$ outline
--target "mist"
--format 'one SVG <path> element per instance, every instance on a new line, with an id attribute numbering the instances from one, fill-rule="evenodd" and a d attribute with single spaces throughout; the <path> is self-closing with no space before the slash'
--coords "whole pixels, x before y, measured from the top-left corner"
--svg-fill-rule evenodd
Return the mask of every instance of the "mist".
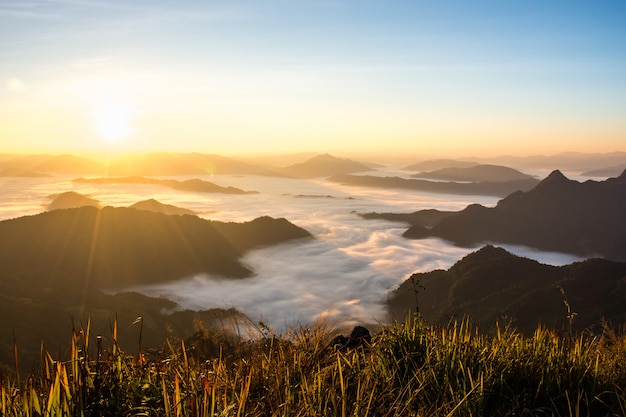
<path id="1" fill-rule="evenodd" d="M 248 221 L 260 216 L 283 217 L 313 234 L 315 239 L 252 250 L 241 261 L 254 272 L 254 276 L 244 279 L 232 279 L 204 274 L 156 285 L 128 288 L 151 296 L 168 298 L 178 303 L 180 309 L 237 308 L 255 322 L 260 321 L 281 332 L 298 325 L 305 325 L 322 320 L 341 326 L 387 322 L 389 318 L 384 307 L 389 292 L 414 273 L 448 268 L 465 255 L 477 249 L 458 247 L 439 239 L 409 240 L 401 236 L 409 225 L 385 220 L 366 220 L 355 214 L 369 212 L 410 212 L 422 209 L 459 210 L 474 202 L 493 207 L 497 201 L 496 197 L 431 194 L 406 190 L 377 189 L 343 186 L 321 180 L 302 180 L 248 176 L 214 176 L 205 178 L 220 185 L 258 191 L 260 194 L 232 195 L 180 192 L 155 185 L 119 184 L 77 184 L 68 179 L 13 180 L 12 187 L 3 186 L 1 192 L 4 204 L 0 215 L 4 218 L 41 212 L 52 193 L 75 191 L 99 200 L 102 205 L 127 206 L 149 198 L 193 210 L 204 218 L 223 221 Z M 557 266 L 580 259 L 570 255 L 543 252 L 524 247 L 505 245 L 506 249 L 516 254 Z"/>

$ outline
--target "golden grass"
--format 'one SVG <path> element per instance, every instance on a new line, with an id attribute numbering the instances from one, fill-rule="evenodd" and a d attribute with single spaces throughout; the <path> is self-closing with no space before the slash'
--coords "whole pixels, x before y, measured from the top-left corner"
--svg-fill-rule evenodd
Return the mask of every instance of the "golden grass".
<path id="1" fill-rule="evenodd" d="M 56 361 L 42 348 L 40 367 L 22 380 L 6 377 L 0 380 L 0 416 L 85 416 L 108 415 L 157 416 L 528 416 L 624 416 L 626 412 L 626 337 L 607 327 L 601 334 L 563 334 L 539 326 L 532 337 L 526 337 L 509 327 L 498 328 L 492 333 L 480 333 L 468 320 L 452 322 L 447 326 L 428 326 L 418 317 L 409 317 L 405 323 L 386 327 L 368 345 L 349 350 L 337 350 L 327 346 L 330 332 L 322 326 L 297 329 L 279 338 L 264 326 L 257 337 L 248 339 L 204 332 L 187 341 L 167 342 L 163 350 L 127 355 L 117 346 L 115 329 L 107 349 L 103 348 L 103 339 L 90 334 L 89 324 L 71 339 L 71 357 L 64 361 Z"/>

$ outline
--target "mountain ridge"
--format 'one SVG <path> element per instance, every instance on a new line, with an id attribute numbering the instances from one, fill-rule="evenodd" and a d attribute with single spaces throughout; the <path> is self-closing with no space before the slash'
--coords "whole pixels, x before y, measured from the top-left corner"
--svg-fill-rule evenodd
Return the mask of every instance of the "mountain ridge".
<path id="1" fill-rule="evenodd" d="M 483 165 L 477 165 L 469 167 L 457 167 L 443 168 L 431 171 L 420 172 L 411 176 L 413 178 L 436 179 L 434 180 L 453 181 L 482 182 L 501 182 L 516 181 L 534 179 L 534 177 L 512 168 L 499 165 L 485 164 Z"/>
<path id="2" fill-rule="evenodd" d="M 307 178 L 326 177 L 339 174 L 343 174 L 367 171 L 372 170 L 368 166 L 359 162 L 348 159 L 335 157 L 329 154 L 323 154 L 312 157 L 303 162 L 290 165 L 280 170 L 286 174 L 298 178 L 309 179 Z"/>
<path id="3" fill-rule="evenodd" d="M 579 330 L 601 324 L 602 320 L 610 321 L 614 325 L 626 324 L 626 308 L 622 302 L 626 297 L 626 263 L 595 258 L 562 266 L 551 266 L 526 258 L 514 255 L 502 248 L 487 245 L 465 256 L 448 269 L 414 274 L 391 293 L 388 303 L 389 312 L 398 319 L 406 316 L 406 311 L 419 309 L 420 314 L 429 322 L 435 324 L 444 324 L 453 317 L 460 318 L 467 316 L 476 324 L 486 328 L 492 328 L 496 322 L 511 320 L 514 326 L 522 331 L 533 332 L 538 324 L 561 327 L 570 325 L 565 300 L 577 315 L 573 320 Z"/>
<path id="4" fill-rule="evenodd" d="M 169 215 L 120 207 L 105 207 L 101 209 L 87 206 L 79 208 L 60 209 L 0 222 L 0 268 L 24 279 L 39 283 L 43 276 L 50 284 L 56 281 L 86 285 L 101 289 L 126 287 L 178 279 L 200 273 L 206 273 L 235 278 L 250 277 L 252 272 L 238 262 L 244 252 L 253 248 L 311 236 L 307 231 L 292 224 L 285 219 L 261 218 L 245 223 L 225 223 L 205 220 L 191 215 Z"/>
<path id="5" fill-rule="evenodd" d="M 467 246 L 488 242 L 519 244 L 549 251 L 559 251 L 585 256 L 601 256 L 616 260 L 626 260 L 626 224 L 625 220 L 626 206 L 626 170 L 618 177 L 599 182 L 589 180 L 582 183 L 567 178 L 559 170 L 555 170 L 532 190 L 515 192 L 500 200 L 495 207 L 489 208 L 476 204 L 469 205 L 464 210 L 445 218 L 429 229 L 415 225 L 404 233 L 405 237 L 419 239 L 429 237 L 439 237 L 463 246 Z"/>

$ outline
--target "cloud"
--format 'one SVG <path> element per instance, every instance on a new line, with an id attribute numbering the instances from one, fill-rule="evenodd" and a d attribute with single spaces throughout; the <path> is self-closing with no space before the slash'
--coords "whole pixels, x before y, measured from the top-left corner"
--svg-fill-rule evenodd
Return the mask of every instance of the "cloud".
<path id="1" fill-rule="evenodd" d="M 407 225 L 380 220 L 365 220 L 353 213 L 368 211 L 410 211 L 428 207 L 463 208 L 468 202 L 468 196 L 419 195 L 400 190 L 379 190 L 347 188 L 322 182 L 281 179 L 264 179 L 262 183 L 251 183 L 249 178 L 228 178 L 233 186 L 259 190 L 261 194 L 224 199 L 213 199 L 211 207 L 217 211 L 210 218 L 228 220 L 246 220 L 265 214 L 286 218 L 314 234 L 315 240 L 250 251 L 242 260 L 256 273 L 254 277 L 243 280 L 230 280 L 204 275 L 195 276 L 179 281 L 135 289 L 152 296 L 164 296 L 178 302 L 183 308 L 202 309 L 213 307 L 238 308 L 254 321 L 260 320 L 280 331 L 321 319 L 343 325 L 383 322 L 387 320 L 385 304 L 389 291 L 415 272 L 448 267 L 474 249 L 455 247 L 440 239 L 410 240 L 401 237 Z M 329 195 L 336 198 L 297 198 L 293 195 Z M 206 207 L 206 200 L 190 208 L 200 211 Z M 492 198 L 480 198 L 481 202 L 494 202 Z"/>
<path id="2" fill-rule="evenodd" d="M 12 208 L 27 214 L 42 210 L 39 205 L 28 207 L 25 200 L 41 203 L 47 195 L 73 188 L 79 193 L 93 195 L 105 205 L 126 206 L 147 198 L 205 213 L 207 218 L 226 221 L 247 221 L 263 215 L 283 217 L 311 232 L 316 239 L 253 250 L 241 260 L 256 273 L 252 278 L 234 280 L 216 276 L 198 275 L 171 282 L 131 289 L 150 295 L 167 297 L 187 309 L 237 308 L 255 322 L 262 321 L 280 332 L 321 319 L 343 326 L 387 321 L 385 305 L 389 292 L 413 273 L 448 268 L 464 256 L 478 248 L 461 248 L 439 239 L 409 240 L 401 236 L 408 225 L 381 220 L 364 220 L 353 212 L 409 212 L 425 208 L 457 210 L 472 202 L 493 205 L 497 198 L 428 194 L 399 190 L 381 190 L 329 184 L 321 180 L 305 181 L 281 178 L 257 177 L 213 176 L 210 180 L 220 185 L 257 191 L 261 193 L 242 196 L 180 192 L 155 186 L 73 184 L 55 179 L 47 180 L 21 197 L 20 205 Z M 506 249 L 514 253 L 554 264 L 567 263 L 577 259 L 568 255 L 541 252 L 525 247 L 506 245 Z M 298 198 L 297 195 L 328 196 L 333 198 Z M 4 201 L 11 201 L 8 190 L 0 193 Z M 21 189 L 17 183 L 14 193 Z"/>
<path id="3" fill-rule="evenodd" d="M 556 266 L 564 265 L 583 260 L 584 258 L 575 255 L 556 252 L 546 252 L 525 246 L 493 243 L 495 246 L 499 246 L 516 255 L 536 260 L 541 263 Z"/>

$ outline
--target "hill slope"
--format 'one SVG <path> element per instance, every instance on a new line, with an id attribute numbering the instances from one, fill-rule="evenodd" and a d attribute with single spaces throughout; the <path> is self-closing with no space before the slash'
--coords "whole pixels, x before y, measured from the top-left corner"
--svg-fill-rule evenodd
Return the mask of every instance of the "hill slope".
<path id="1" fill-rule="evenodd" d="M 616 260 L 626 260 L 626 171 L 619 177 L 600 182 L 588 181 L 581 183 L 568 179 L 559 171 L 554 171 L 533 189 L 526 192 L 516 192 L 499 201 L 495 207 L 489 208 L 477 204 L 471 205 L 460 212 L 444 219 L 430 230 L 416 225 L 406 231 L 404 236 L 409 238 L 440 237 L 462 245 L 470 245 L 482 242 L 494 242 L 520 244 L 537 248 L 542 250 L 567 252 L 587 256 L 601 256 Z"/>
<path id="2" fill-rule="evenodd" d="M 469 315 L 474 323 L 489 328 L 498 320 L 505 321 L 511 319 L 518 329 L 532 332 L 538 324 L 562 326 L 567 323 L 567 309 L 564 303 L 564 297 L 559 288 L 563 288 L 571 309 L 577 314 L 573 323 L 582 328 L 599 323 L 603 317 L 616 325 L 626 324 L 626 264 L 598 259 L 593 259 L 559 267 L 545 265 L 529 259 L 516 256 L 501 248 L 486 246 L 478 251 L 468 255 L 446 271 L 442 270 L 414 274 L 393 292 L 388 302 L 389 311 L 400 320 L 406 316 L 407 310 L 416 311 L 416 289 L 420 312 L 427 322 L 445 324 L 452 317 L 460 318 Z"/>
<path id="3" fill-rule="evenodd" d="M 58 210 L 0 222 L 0 266 L 6 273 L 37 285 L 61 283 L 100 288 L 116 288 L 172 280 L 199 273 L 208 273 L 232 277 L 246 277 L 252 273 L 237 261 L 244 252 L 253 247 L 278 243 L 291 239 L 309 237 L 309 233 L 283 219 L 260 218 L 244 224 L 212 222 L 193 216 L 169 216 L 159 213 L 123 208 L 106 207 L 100 210 L 92 207 L 83 207 L 76 209 Z"/>
<path id="4" fill-rule="evenodd" d="M 170 215 L 131 208 L 93 207 L 54 210 L 35 215 L 0 222 L 0 370 L 12 361 L 12 340 L 16 336 L 20 346 L 20 363 L 30 364 L 39 359 L 42 340 L 54 351 L 66 344 L 73 326 L 90 322 L 94 334 L 111 335 L 111 323 L 116 319 L 120 326 L 119 341 L 126 348 L 136 347 L 140 328 L 131 325 L 139 316 L 142 321 L 144 347 L 159 347 L 167 337 L 189 337 L 199 326 L 209 329 L 223 328 L 233 321 L 242 322 L 247 318 L 235 311 L 212 310 L 196 312 L 186 311 L 171 312 L 178 307 L 168 299 L 147 297 L 136 293 L 111 294 L 104 291 L 176 279 L 199 273 L 209 273 L 231 278 L 249 277 L 252 272 L 239 263 L 239 258 L 250 248 L 280 243 L 292 239 L 310 237 L 309 233 L 285 220 L 262 217 L 246 223 L 225 223 L 209 221 L 190 215 Z"/>

